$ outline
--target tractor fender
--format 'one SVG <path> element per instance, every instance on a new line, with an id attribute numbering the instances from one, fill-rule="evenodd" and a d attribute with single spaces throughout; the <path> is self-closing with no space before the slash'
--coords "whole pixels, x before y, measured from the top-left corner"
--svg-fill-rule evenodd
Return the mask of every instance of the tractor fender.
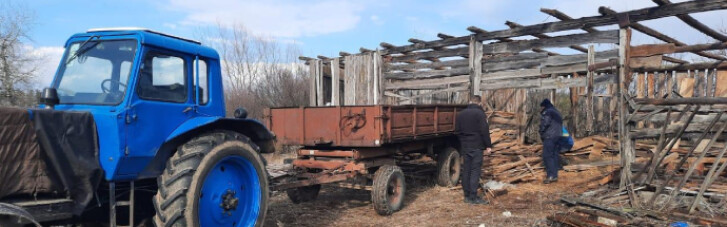
<path id="1" fill-rule="evenodd" d="M 186 121 L 171 133 L 157 152 L 155 156 L 140 175 L 139 178 L 156 177 L 165 168 L 166 162 L 174 153 L 178 146 L 199 135 L 210 132 L 222 130 L 233 131 L 247 136 L 259 149 L 258 151 L 262 153 L 271 153 L 275 151 L 275 146 L 273 133 L 268 130 L 261 122 L 253 119 L 245 119 L 214 117 L 196 117 Z"/>
<path id="2" fill-rule="evenodd" d="M 220 119 L 222 117 L 196 117 L 186 121 L 179 126 L 165 139 L 165 143 L 169 142 L 181 135 L 185 133 L 189 132 L 200 127 L 211 123 L 216 121 Z"/>
<path id="3" fill-rule="evenodd" d="M 268 141 L 273 141 L 274 137 L 272 133 L 259 121 L 254 119 L 243 119 L 216 117 L 198 117 L 186 121 L 171 133 L 165 141 L 165 143 L 171 142 L 179 138 L 185 138 L 186 135 L 195 135 L 209 131 L 218 130 L 226 130 L 238 132 L 246 136 L 256 143 L 262 153 L 270 153 L 274 152 L 274 147 L 264 147 L 267 145 L 261 143 Z"/>

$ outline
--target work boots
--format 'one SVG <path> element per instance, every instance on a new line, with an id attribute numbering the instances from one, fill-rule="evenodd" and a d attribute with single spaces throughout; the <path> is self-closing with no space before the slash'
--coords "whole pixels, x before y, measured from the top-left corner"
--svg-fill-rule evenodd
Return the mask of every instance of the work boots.
<path id="1" fill-rule="evenodd" d="M 489 201 L 484 200 L 478 196 L 471 198 L 465 198 L 465 203 L 469 204 L 478 205 L 488 205 L 489 203 Z"/>
<path id="2" fill-rule="evenodd" d="M 558 178 L 548 177 L 547 178 L 543 180 L 543 184 L 547 184 L 554 183 L 558 181 Z"/>

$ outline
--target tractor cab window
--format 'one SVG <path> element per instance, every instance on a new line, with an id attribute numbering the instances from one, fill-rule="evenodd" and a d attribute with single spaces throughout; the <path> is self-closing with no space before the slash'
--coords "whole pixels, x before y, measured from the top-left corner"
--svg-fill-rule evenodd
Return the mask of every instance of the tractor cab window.
<path id="1" fill-rule="evenodd" d="M 198 87 L 199 95 L 199 105 L 203 105 L 207 104 L 209 97 L 209 85 L 208 81 L 209 77 L 208 69 L 206 61 L 200 59 L 198 62 L 199 68 L 197 71 L 197 64 L 194 64 L 194 73 L 200 72 L 198 76 L 199 80 L 199 89 Z M 197 84 L 196 79 L 194 79 L 195 86 Z"/>
<path id="2" fill-rule="evenodd" d="M 187 101 L 187 72 L 184 59 L 180 57 L 157 53 L 150 52 L 145 56 L 141 66 L 137 92 L 140 98 L 144 99 L 171 102 L 177 102 L 181 103 Z"/>
<path id="3" fill-rule="evenodd" d="M 73 43 L 69 46 L 62 61 L 57 78 L 52 86 L 57 89 L 61 104 L 91 104 L 112 105 L 120 103 L 123 99 L 127 85 L 129 76 L 137 47 L 136 40 L 112 40 L 100 41 L 92 37 L 87 40 Z"/>

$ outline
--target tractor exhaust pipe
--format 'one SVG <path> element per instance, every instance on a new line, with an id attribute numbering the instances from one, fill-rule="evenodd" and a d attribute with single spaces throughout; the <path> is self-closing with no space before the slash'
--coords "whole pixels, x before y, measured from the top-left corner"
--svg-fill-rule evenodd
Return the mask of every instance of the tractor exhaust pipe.
<path id="1" fill-rule="evenodd" d="M 39 103 L 44 104 L 46 109 L 54 109 L 55 105 L 59 104 L 59 100 L 57 92 L 58 91 L 54 88 L 45 88 L 42 93 L 40 98 Z"/>

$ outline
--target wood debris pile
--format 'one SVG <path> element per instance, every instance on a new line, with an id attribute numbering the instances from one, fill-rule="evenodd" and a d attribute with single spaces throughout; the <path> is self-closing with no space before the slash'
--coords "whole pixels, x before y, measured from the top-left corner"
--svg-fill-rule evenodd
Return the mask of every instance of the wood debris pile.
<path id="1" fill-rule="evenodd" d="M 547 217 L 552 222 L 559 223 L 565 226 L 583 227 L 588 226 L 669 226 L 679 223 L 686 224 L 686 226 L 727 226 L 727 219 L 722 215 L 689 214 L 680 210 L 675 210 L 667 211 L 656 209 L 633 208 L 625 206 L 609 206 L 603 204 L 614 202 L 613 198 L 626 195 L 628 197 L 628 192 L 609 191 L 605 193 L 606 189 L 599 189 L 583 193 L 580 198 L 562 198 L 560 201 L 570 207 L 568 212 L 564 212 L 556 213 Z M 608 194 L 604 196 L 599 196 L 598 194 Z M 598 200 L 605 198 L 605 201 Z"/>
<path id="2" fill-rule="evenodd" d="M 617 188 L 619 172 L 614 172 L 609 179 L 603 179 L 604 183 L 614 179 L 614 184 L 604 186 L 584 193 L 577 199 L 562 199 L 562 202 L 572 207 L 573 212 L 553 214 L 548 220 L 570 226 L 667 226 L 676 222 L 683 222 L 691 225 L 710 226 L 727 226 L 727 181 L 724 177 L 725 159 L 720 158 L 725 147 L 709 149 L 701 145 L 702 141 L 698 140 L 687 146 L 692 148 L 675 147 L 665 154 L 655 155 L 655 146 L 644 144 L 637 144 L 636 156 L 632 171 L 632 185 L 624 188 Z"/>
<path id="3" fill-rule="evenodd" d="M 544 175 L 544 166 L 541 159 L 542 145 L 538 144 L 528 145 L 521 143 L 517 138 L 517 130 L 495 128 L 491 130 L 491 137 L 494 148 L 491 155 L 484 157 L 483 164 L 483 178 L 508 183 L 526 182 L 541 179 Z M 601 136 L 591 136 L 583 138 L 576 139 L 571 150 L 561 154 L 561 158 L 573 161 L 573 163 L 564 165 L 562 170 L 569 171 L 580 171 L 598 167 L 618 165 L 618 158 L 607 158 L 614 156 L 610 154 L 617 152 L 617 143 L 611 139 Z"/>

